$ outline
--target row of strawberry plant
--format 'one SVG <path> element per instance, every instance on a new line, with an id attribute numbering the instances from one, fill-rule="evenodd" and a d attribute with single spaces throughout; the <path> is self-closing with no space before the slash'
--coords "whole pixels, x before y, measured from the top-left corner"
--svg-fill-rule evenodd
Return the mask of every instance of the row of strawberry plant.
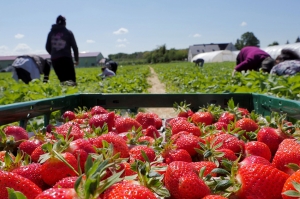
<path id="1" fill-rule="evenodd" d="M 15 103 L 41 99 L 77 93 L 145 93 L 150 86 L 146 80 L 150 73 L 149 67 L 143 66 L 127 66 L 125 67 L 119 67 L 118 74 L 114 77 L 103 80 L 97 75 L 101 72 L 99 68 L 76 68 L 77 84 L 79 85 L 75 87 L 63 86 L 62 87 L 53 70 L 50 74 L 50 82 L 46 85 L 39 80 L 34 80 L 27 85 L 21 81 L 17 82 L 11 77 L 11 73 L 0 73 L 0 105 L 10 104 Z"/>
<path id="2" fill-rule="evenodd" d="M 167 92 L 172 93 L 226 93 L 247 92 L 268 94 L 273 96 L 286 98 L 294 100 L 300 100 L 300 81 L 299 83 L 300 74 L 291 77 L 272 75 L 260 72 L 252 71 L 237 73 L 232 77 L 232 73 L 235 63 L 231 62 L 224 62 L 222 63 L 208 63 L 203 66 L 205 67 L 197 67 L 190 63 L 163 64 L 153 66 L 161 81 L 166 84 Z"/>

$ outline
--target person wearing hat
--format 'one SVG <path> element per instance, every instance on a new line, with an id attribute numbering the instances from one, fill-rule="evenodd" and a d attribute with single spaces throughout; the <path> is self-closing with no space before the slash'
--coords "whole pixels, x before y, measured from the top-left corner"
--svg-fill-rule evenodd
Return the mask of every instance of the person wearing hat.
<path id="1" fill-rule="evenodd" d="M 236 65 L 232 74 L 233 76 L 237 70 L 239 72 L 243 71 L 252 70 L 259 71 L 259 70 L 262 66 L 263 61 L 266 60 L 266 62 L 270 61 L 270 62 L 274 61 L 268 53 L 264 51 L 257 47 L 253 46 L 247 46 L 243 48 L 242 48 L 237 57 Z"/>
<path id="2" fill-rule="evenodd" d="M 114 61 L 111 60 L 105 63 L 107 67 L 108 68 L 114 72 L 116 74 L 117 73 L 118 63 Z"/>
<path id="3" fill-rule="evenodd" d="M 102 73 L 102 74 L 97 75 L 103 79 L 107 77 L 111 77 L 116 75 L 112 70 L 108 69 L 109 68 L 105 65 L 101 67 Z"/>
<path id="4" fill-rule="evenodd" d="M 79 59 L 79 54 L 78 49 L 74 35 L 71 30 L 66 28 L 66 17 L 59 15 L 56 20 L 56 24 L 53 24 L 51 30 L 48 35 L 46 43 L 46 48 L 47 52 L 51 55 L 51 59 L 53 68 L 57 76 L 61 83 L 66 82 L 72 81 L 76 86 L 76 75 L 74 66 L 78 65 Z M 75 62 L 73 62 L 71 48 L 73 51 Z"/>

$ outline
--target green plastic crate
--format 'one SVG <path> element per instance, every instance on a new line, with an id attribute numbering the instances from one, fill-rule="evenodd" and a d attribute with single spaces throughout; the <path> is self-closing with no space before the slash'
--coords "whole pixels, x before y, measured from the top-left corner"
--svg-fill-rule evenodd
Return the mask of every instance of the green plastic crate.
<path id="1" fill-rule="evenodd" d="M 254 93 L 230 93 L 226 94 L 77 94 L 46 99 L 8 105 L 0 106 L 0 125 L 3 125 L 19 121 L 21 126 L 26 126 L 27 121 L 32 118 L 39 116 L 44 116 L 44 121 L 45 125 L 49 124 L 50 114 L 54 111 L 61 110 L 62 112 L 68 110 L 74 110 L 74 108 L 82 107 L 84 106 L 88 108 L 98 105 L 108 109 L 129 109 L 135 111 L 139 108 L 144 108 L 173 107 L 174 102 L 180 103 L 178 102 L 185 101 L 191 105 L 191 109 L 195 111 L 202 107 L 212 103 L 219 105 L 223 108 L 227 106 L 228 99 L 232 98 L 236 104 L 249 110 L 254 110 L 259 114 L 265 116 L 269 115 L 273 111 L 282 113 L 286 113 L 289 118 L 300 119 L 300 102 L 291 100 L 282 99 Z"/>

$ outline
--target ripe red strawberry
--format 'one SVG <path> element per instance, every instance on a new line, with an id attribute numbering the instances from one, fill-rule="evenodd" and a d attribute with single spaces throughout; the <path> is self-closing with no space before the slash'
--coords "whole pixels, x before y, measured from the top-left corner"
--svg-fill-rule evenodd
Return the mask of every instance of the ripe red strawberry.
<path id="1" fill-rule="evenodd" d="M 78 139 L 83 138 L 84 134 L 84 133 L 81 129 L 79 124 L 72 122 L 68 122 L 60 126 L 56 127 L 55 131 L 59 134 L 64 136 L 65 139 L 67 135 L 71 127 L 72 127 L 70 134 L 69 138 L 70 137 L 73 137 L 73 141 L 74 140 Z"/>
<path id="2" fill-rule="evenodd" d="M 48 188 L 47 187 L 47 186 L 43 180 L 41 174 L 41 164 L 37 163 L 32 163 L 27 165 L 21 166 L 17 168 L 12 171 L 14 173 L 16 173 L 32 181 L 33 182 L 42 189 Z"/>
<path id="3" fill-rule="evenodd" d="M 265 143 L 269 148 L 273 156 L 275 154 L 277 150 L 279 145 L 286 137 L 279 129 L 271 128 L 273 127 L 263 127 L 258 131 L 257 136 L 257 141 L 259 141 Z"/>
<path id="4" fill-rule="evenodd" d="M 156 128 L 155 126 L 151 125 L 149 125 L 146 129 L 144 133 L 145 136 L 149 136 L 153 138 L 159 138 L 161 136 L 159 132 Z"/>
<path id="5" fill-rule="evenodd" d="M 104 108 L 100 106 L 95 106 L 91 108 L 90 112 L 92 116 L 95 115 L 107 113 L 109 112 Z"/>
<path id="6" fill-rule="evenodd" d="M 100 127 L 102 128 L 104 124 L 105 123 L 106 123 L 108 127 L 108 131 L 112 131 L 112 129 L 115 125 L 115 114 L 114 112 L 111 112 L 107 113 L 99 114 L 92 116 L 89 120 L 89 126 L 95 128 Z"/>
<path id="7" fill-rule="evenodd" d="M 217 175 L 216 173 L 211 172 L 212 170 L 217 168 L 217 166 L 214 162 L 208 161 L 202 161 L 198 162 L 193 162 L 189 163 L 194 169 L 197 173 L 200 173 L 200 170 L 204 167 L 205 167 L 204 176 L 207 176 L 209 174 L 214 177 L 218 176 Z"/>
<path id="8" fill-rule="evenodd" d="M 286 166 L 290 163 L 296 164 L 296 165 L 300 166 L 300 144 L 294 139 L 286 139 L 282 141 L 277 150 L 272 161 L 272 165 L 278 169 L 286 173 L 292 175 L 290 174 L 294 173 L 294 170 Z"/>
<path id="9" fill-rule="evenodd" d="M 54 188 L 74 188 L 75 184 L 75 183 L 78 178 L 77 176 L 69 176 L 71 177 L 66 177 L 62 179 L 57 182 L 56 183 L 53 187 Z"/>
<path id="10" fill-rule="evenodd" d="M 189 122 L 184 120 L 179 120 L 175 122 L 172 125 L 172 135 L 176 134 L 182 131 L 186 131 L 195 135 L 196 136 L 200 136 L 201 134 L 200 128 Z"/>
<path id="11" fill-rule="evenodd" d="M 235 136 L 230 134 L 225 133 L 221 133 L 215 137 L 215 143 L 214 141 L 213 146 L 218 145 L 216 144 L 222 143 L 222 145 L 217 149 L 229 149 L 233 151 L 235 153 L 244 153 L 245 145 L 244 141 L 240 140 Z"/>
<path id="12" fill-rule="evenodd" d="M 210 194 L 210 190 L 208 187 L 198 176 L 191 165 L 189 163 L 180 161 L 174 161 L 169 164 L 165 173 L 165 177 L 164 180 L 166 188 L 168 189 L 171 195 L 171 198 L 177 199 L 188 198 L 202 198 L 205 196 Z"/>
<path id="13" fill-rule="evenodd" d="M 19 126 L 8 126 L 4 128 L 4 134 L 5 132 L 6 136 L 10 136 L 14 137 L 15 142 L 16 141 L 23 140 L 28 140 L 29 138 L 27 131 L 23 128 Z"/>
<path id="14" fill-rule="evenodd" d="M 229 112 L 225 112 L 221 114 L 218 120 L 218 122 L 223 122 L 227 124 L 230 124 L 232 121 L 233 123 L 236 118 L 235 114 Z"/>
<path id="15" fill-rule="evenodd" d="M 77 175 L 75 171 L 70 168 L 70 167 L 55 156 L 52 156 L 44 162 L 42 164 L 41 173 L 43 181 L 49 185 L 52 186 L 57 182 L 65 177 L 71 176 L 75 176 Z M 68 163 L 70 165 L 77 171 L 77 161 L 74 155 L 68 152 L 66 152 L 61 154 L 61 155 Z"/>
<path id="16" fill-rule="evenodd" d="M 128 158 L 129 156 L 129 150 L 126 141 L 121 137 L 117 135 L 111 134 L 104 134 L 92 140 L 92 145 L 96 147 L 97 148 L 102 148 L 103 146 L 102 141 L 104 140 L 108 142 L 108 143 L 112 143 L 113 145 L 114 150 L 114 154 L 119 153 L 121 158 Z"/>
<path id="17" fill-rule="evenodd" d="M 271 163 L 266 159 L 260 156 L 253 155 L 249 155 L 251 156 L 248 156 L 242 160 L 239 164 L 240 165 L 244 165 L 256 163 L 256 164 L 260 164 L 269 165 L 271 166 Z"/>
<path id="18" fill-rule="evenodd" d="M 289 196 L 289 194 L 284 192 L 289 192 L 294 191 L 294 193 L 298 193 L 299 194 L 299 190 L 296 190 L 296 187 L 293 185 L 296 183 L 300 184 L 300 170 L 298 170 L 290 176 L 286 181 L 284 184 L 282 191 L 282 198 L 285 199 L 292 199 L 299 198 L 299 195 L 297 197 Z"/>
<path id="19" fill-rule="evenodd" d="M 39 146 L 44 143 L 43 142 L 43 141 L 39 139 L 34 138 L 32 139 L 26 140 L 22 142 L 19 146 L 19 149 L 23 151 L 29 155 L 31 155 L 34 150 Z"/>
<path id="20" fill-rule="evenodd" d="M 250 141 L 245 144 L 245 155 L 247 156 L 251 155 L 260 156 L 264 158 L 269 161 L 271 160 L 271 152 L 269 148 L 265 143 L 257 141 Z"/>
<path id="21" fill-rule="evenodd" d="M 284 183 L 288 179 L 289 175 L 273 167 L 268 165 L 256 164 L 251 164 L 249 165 L 245 165 L 239 168 L 237 174 L 236 179 L 241 185 L 240 189 L 235 195 L 239 198 L 247 198 L 276 199 L 281 199 L 281 193 Z"/>
<path id="22" fill-rule="evenodd" d="M 142 136 L 138 138 L 138 143 L 145 143 L 146 142 L 151 146 L 155 143 L 155 139 L 149 136 Z"/>
<path id="23" fill-rule="evenodd" d="M 170 149 L 172 150 L 167 150 L 161 154 L 164 159 L 164 161 L 166 164 L 170 164 L 171 162 L 178 161 L 188 162 L 192 162 L 192 159 L 190 155 L 186 150 L 182 149 Z"/>
<path id="24" fill-rule="evenodd" d="M 192 156 L 196 155 L 197 153 L 195 149 L 196 148 L 200 148 L 199 142 L 204 143 L 206 142 L 201 138 L 185 131 L 183 131 L 176 134 L 171 137 L 171 140 L 173 140 L 173 145 L 174 143 L 177 147 L 177 149 L 184 149 Z"/>
<path id="25" fill-rule="evenodd" d="M 42 145 L 40 145 L 35 149 L 34 150 L 31 154 L 31 158 L 32 162 L 36 162 L 36 163 L 38 162 L 41 155 L 45 154 L 45 152 L 42 148 Z"/>
<path id="26" fill-rule="evenodd" d="M 219 195 L 208 195 L 202 198 L 203 199 L 228 199 L 226 197 Z"/>
<path id="27" fill-rule="evenodd" d="M 255 132 L 259 127 L 257 123 L 253 120 L 249 118 L 243 118 L 238 120 L 237 120 L 235 124 L 235 128 L 240 128 L 240 129 L 245 131 L 246 132 Z"/>
<path id="28" fill-rule="evenodd" d="M 143 145 L 139 145 L 132 147 L 129 151 L 130 156 L 130 160 L 133 161 L 136 159 L 143 161 L 147 161 L 143 158 L 141 151 L 144 151 L 148 158 L 150 162 L 153 162 L 155 160 L 156 154 L 155 156 L 155 151 L 151 148 L 147 146 Z"/>
<path id="29" fill-rule="evenodd" d="M 11 188 L 24 194 L 27 198 L 28 199 L 35 199 L 37 195 L 41 193 L 43 191 L 37 185 L 30 180 L 16 173 L 8 172 L 0 170 L 0 193 L 1 199 L 8 199 L 8 196 L 7 187 Z"/>
<path id="30" fill-rule="evenodd" d="M 137 129 L 142 127 L 142 125 L 134 119 L 129 117 L 122 117 L 115 120 L 115 126 L 116 130 L 118 133 L 127 132 L 131 131 L 134 127 L 136 131 Z"/>
<path id="31" fill-rule="evenodd" d="M 147 113 L 141 112 L 140 112 L 135 116 L 135 120 L 141 124 L 143 129 L 147 129 L 149 125 L 150 126 L 155 126 L 155 117 L 152 115 Z"/>
<path id="32" fill-rule="evenodd" d="M 166 120 L 166 127 L 168 127 L 172 128 L 173 124 L 177 122 L 179 120 L 183 120 L 187 121 L 187 118 L 183 117 L 174 117 L 176 118 L 171 118 Z"/>
<path id="33" fill-rule="evenodd" d="M 224 122 L 216 122 L 212 124 L 216 127 L 216 130 L 221 130 L 225 129 L 226 131 L 228 124 Z"/>
<path id="34" fill-rule="evenodd" d="M 195 113 L 191 116 L 191 118 L 193 123 L 197 125 L 202 124 L 207 125 L 211 125 L 213 123 L 214 119 L 214 117 L 212 113 L 208 112 L 197 112 Z"/>
<path id="35" fill-rule="evenodd" d="M 79 199 L 79 198 L 74 188 L 52 188 L 48 189 L 39 194 L 35 199 L 56 199 L 60 198 L 67 199 Z"/>
<path id="36" fill-rule="evenodd" d="M 147 114 L 154 117 L 155 119 L 155 126 L 158 130 L 159 129 L 162 127 L 162 120 L 156 113 L 151 112 L 147 113 Z"/>
<path id="37" fill-rule="evenodd" d="M 122 162 L 122 163 L 124 167 L 124 176 L 130 176 L 138 174 L 137 173 L 137 172 L 131 169 L 131 165 L 127 162 Z"/>
<path id="38" fill-rule="evenodd" d="M 215 151 L 224 153 L 225 154 L 221 157 L 216 159 L 220 162 L 222 162 L 223 159 L 227 159 L 231 161 L 234 161 L 238 158 L 233 151 L 229 149 L 224 148 L 222 149 L 218 149 Z"/>
<path id="39" fill-rule="evenodd" d="M 242 116 L 246 116 L 250 115 L 249 111 L 247 110 L 249 109 L 238 107 L 238 111 L 240 111 Z"/>
<path id="40" fill-rule="evenodd" d="M 88 154 L 92 153 L 96 153 L 96 151 L 92 144 L 87 140 L 85 139 L 78 139 L 71 142 L 66 150 L 66 152 L 69 152 L 73 154 L 76 158 L 77 159 L 79 154 L 80 162 L 80 166 L 82 171 L 84 172 L 84 166 L 88 156 Z"/>
<path id="41" fill-rule="evenodd" d="M 75 113 L 72 111 L 65 111 L 62 116 L 62 118 L 64 121 L 65 122 L 71 121 L 75 119 L 76 117 Z"/>
<path id="42" fill-rule="evenodd" d="M 154 193 L 144 186 L 130 183 L 128 182 L 119 182 L 121 183 L 116 183 L 110 187 L 105 191 L 103 195 L 103 199 L 123 199 L 127 198 L 134 199 L 157 199 L 157 198 Z"/>

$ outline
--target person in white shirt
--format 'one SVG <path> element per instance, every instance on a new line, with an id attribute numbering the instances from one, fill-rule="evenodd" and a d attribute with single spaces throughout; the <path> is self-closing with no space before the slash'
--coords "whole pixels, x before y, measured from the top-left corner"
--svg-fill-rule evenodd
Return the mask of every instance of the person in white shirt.
<path id="1" fill-rule="evenodd" d="M 102 74 L 97 75 L 103 78 L 103 79 L 107 77 L 110 77 L 115 76 L 115 73 L 111 70 L 106 67 L 107 66 L 102 66 L 102 68 L 101 66 Z"/>

